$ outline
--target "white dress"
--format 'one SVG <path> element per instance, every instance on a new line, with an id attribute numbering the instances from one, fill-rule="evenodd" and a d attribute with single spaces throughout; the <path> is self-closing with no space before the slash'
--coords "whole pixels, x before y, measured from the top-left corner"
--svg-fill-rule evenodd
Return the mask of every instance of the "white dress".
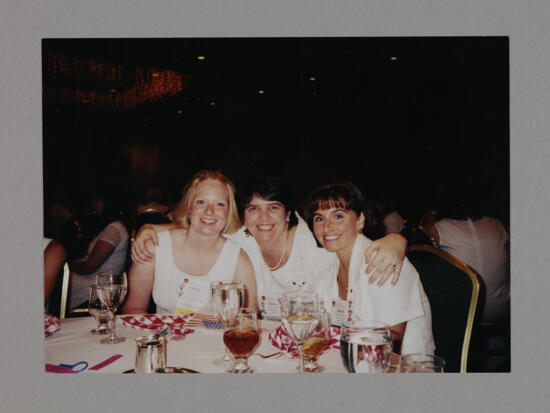
<path id="1" fill-rule="evenodd" d="M 359 234 L 354 245 L 350 264 L 348 293 L 346 301 L 341 300 L 338 293 L 337 270 L 319 289 L 318 293 L 332 313 L 333 324 L 358 320 L 367 321 L 378 321 L 391 325 L 407 322 L 401 350 L 401 354 L 416 353 L 422 353 L 433 354 L 435 348 L 432 331 L 431 320 L 431 311 L 428 299 L 424 291 L 417 272 L 408 259 L 404 260 L 399 281 L 394 287 L 389 282 L 380 287 L 375 284 L 368 284 L 368 277 L 365 273 L 366 267 L 364 260 L 365 251 L 372 241 Z"/>
<path id="2" fill-rule="evenodd" d="M 83 275 L 73 272 L 71 273 L 70 282 L 70 309 L 74 308 L 83 303 L 89 299 L 89 287 L 95 283 L 96 274 L 111 271 L 116 274 L 124 271 L 126 263 L 129 236 L 125 226 L 121 221 L 114 221 L 107 225 L 90 243 L 88 247 L 87 253 L 83 260 L 87 259 L 98 241 L 103 241 L 109 243 L 114 246 L 114 250 L 106 260 L 94 273 Z"/>
<path id="3" fill-rule="evenodd" d="M 439 237 L 440 248 L 448 252 L 466 263 L 479 273 L 483 280 L 486 288 L 486 302 L 482 321 L 489 323 L 497 323 L 507 320 L 510 310 L 510 265 L 507 245 L 509 241 L 509 236 L 501 222 L 497 219 L 486 216 L 473 222 L 471 219 L 463 220 L 442 219 L 435 224 Z"/>
<path id="4" fill-rule="evenodd" d="M 157 307 L 157 313 L 163 314 L 184 313 L 200 311 L 205 311 L 209 307 L 210 285 L 211 281 L 233 281 L 240 251 L 240 247 L 230 240 L 226 241 L 215 263 L 206 275 L 202 276 L 189 275 L 179 270 L 176 266 L 174 260 L 170 231 L 164 231 L 157 234 L 159 243 L 156 250 L 153 290 L 153 299 Z"/>
<path id="5" fill-rule="evenodd" d="M 244 227 L 235 233 L 226 236 L 241 246 L 248 255 L 253 265 L 256 278 L 258 305 L 262 318 L 275 319 L 280 319 L 280 308 L 278 300 L 284 292 L 296 288 L 306 288 L 316 291 L 319 284 L 326 278 L 331 277 L 337 272 L 339 263 L 336 254 L 331 253 L 318 246 L 314 237 L 304 220 L 297 214 L 298 222 L 290 255 L 286 263 L 281 268 L 271 272 L 265 263 L 259 247 L 254 238 L 245 234 Z"/>

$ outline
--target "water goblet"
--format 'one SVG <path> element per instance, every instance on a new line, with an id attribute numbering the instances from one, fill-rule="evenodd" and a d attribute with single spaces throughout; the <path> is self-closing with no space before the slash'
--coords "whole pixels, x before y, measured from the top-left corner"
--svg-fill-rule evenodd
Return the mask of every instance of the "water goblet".
<path id="1" fill-rule="evenodd" d="M 90 288 L 88 306 L 88 310 L 91 315 L 95 318 L 98 323 L 97 327 L 89 332 L 95 335 L 98 334 L 107 334 L 109 331 L 108 323 L 110 318 L 110 313 L 108 308 L 103 304 L 99 298 L 97 291 L 97 287 L 93 284 Z"/>
<path id="2" fill-rule="evenodd" d="M 347 371 L 351 373 L 376 373 L 387 372 L 390 365 L 392 353 L 392 348 L 391 327 L 383 323 L 374 321 L 368 322 L 355 321 L 351 323 L 346 323 L 341 327 L 340 350 L 343 364 Z"/>
<path id="3" fill-rule="evenodd" d="M 435 355 L 416 353 L 401 355 L 400 366 L 400 373 L 443 373 L 445 368 L 445 362 L 443 358 Z"/>
<path id="4" fill-rule="evenodd" d="M 305 339 L 303 348 L 304 350 L 304 372 L 319 372 L 323 370 L 323 367 L 318 364 L 319 358 L 329 346 L 331 326 L 329 313 L 322 307 L 319 311 L 318 321 L 311 336 Z"/>
<path id="5" fill-rule="evenodd" d="M 216 281 L 211 283 L 211 305 L 215 315 L 218 320 L 226 330 L 235 322 L 242 308 L 244 300 L 244 288 L 242 284 L 227 282 Z M 226 346 L 223 361 L 224 362 L 228 362 L 234 359 Z M 214 360 L 215 365 L 223 360 Z"/>
<path id="6" fill-rule="evenodd" d="M 105 280 L 101 280 L 101 284 L 97 285 L 98 296 L 101 301 L 109 310 L 110 334 L 108 338 L 100 340 L 100 344 L 116 344 L 125 341 L 125 337 L 120 337 L 116 335 L 116 309 L 123 303 L 127 290 L 127 277 L 125 272 L 117 274 L 113 274 Z"/>
<path id="7" fill-rule="evenodd" d="M 235 357 L 236 363 L 225 371 L 228 373 L 252 373 L 255 371 L 248 364 L 248 358 L 253 352 L 259 341 L 259 334 L 257 316 L 255 309 L 243 308 L 234 322 L 230 327 L 225 330 L 223 337 L 223 341 L 231 353 Z"/>
<path id="8" fill-rule="evenodd" d="M 113 271 L 104 271 L 106 272 L 101 272 L 96 274 L 96 280 L 95 285 L 97 286 L 101 286 L 105 284 L 111 284 L 113 283 L 113 279 L 116 279 L 117 273 L 113 273 Z"/>
<path id="9" fill-rule="evenodd" d="M 318 323 L 320 307 L 317 294 L 306 290 L 295 290 L 282 295 L 280 302 L 281 306 L 281 320 L 283 328 L 287 334 L 298 348 L 299 358 L 298 370 L 302 373 L 304 372 L 304 345 L 305 341 L 308 337 L 312 336 Z"/>

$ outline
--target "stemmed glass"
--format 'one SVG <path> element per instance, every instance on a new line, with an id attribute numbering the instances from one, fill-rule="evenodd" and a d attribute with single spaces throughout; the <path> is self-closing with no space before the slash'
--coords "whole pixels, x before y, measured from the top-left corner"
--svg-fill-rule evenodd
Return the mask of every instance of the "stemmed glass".
<path id="1" fill-rule="evenodd" d="M 349 373 L 376 373 L 385 372 L 389 369 L 392 353 L 392 347 L 391 328 L 384 323 L 374 321 L 370 322 L 366 322 L 356 321 L 356 322 L 344 324 L 341 328 L 340 349 L 343 364 Z"/>
<path id="2" fill-rule="evenodd" d="M 108 308 L 109 312 L 110 332 L 110 337 L 100 340 L 100 344 L 115 344 L 125 341 L 125 337 L 116 337 L 116 309 L 123 303 L 127 290 L 127 277 L 125 272 L 115 274 L 112 273 L 108 276 L 102 277 L 97 279 L 97 290 L 99 298 L 104 305 Z"/>
<path id="3" fill-rule="evenodd" d="M 224 331 L 234 324 L 238 317 L 243 305 L 244 299 L 244 288 L 242 284 L 227 282 L 222 282 L 216 281 L 211 283 L 211 303 L 215 316 L 224 328 Z M 232 356 L 227 347 L 226 346 L 223 361 L 227 362 L 232 360 Z"/>
<path id="4" fill-rule="evenodd" d="M 320 372 L 324 368 L 317 363 L 320 357 L 329 346 L 331 326 L 329 313 L 322 307 L 319 311 L 319 315 L 317 323 L 311 336 L 305 339 L 304 344 L 304 372 Z"/>
<path id="5" fill-rule="evenodd" d="M 415 353 L 411 354 L 402 355 L 400 362 L 400 373 L 443 373 L 445 368 L 445 362 L 443 358 L 434 355 Z"/>
<path id="6" fill-rule="evenodd" d="M 231 327 L 225 330 L 223 337 L 223 341 L 236 360 L 236 363 L 225 372 L 230 373 L 253 373 L 254 371 L 247 363 L 248 358 L 252 353 L 259 341 L 259 335 L 256 311 L 248 308 L 243 308 Z"/>
<path id="7" fill-rule="evenodd" d="M 304 371 L 304 343 L 307 338 L 312 336 L 318 323 L 319 315 L 319 303 L 317 294 L 309 291 L 296 290 L 283 294 L 281 301 L 281 319 L 283 328 L 298 348 L 299 354 L 299 362 L 298 369 L 302 374 Z"/>
<path id="8" fill-rule="evenodd" d="M 89 331 L 93 334 L 107 334 L 109 331 L 108 323 L 110 318 L 110 314 L 108 308 L 103 304 L 99 298 L 97 293 L 97 289 L 96 285 L 92 285 L 90 288 L 88 307 L 89 313 L 99 322 L 96 328 Z"/>

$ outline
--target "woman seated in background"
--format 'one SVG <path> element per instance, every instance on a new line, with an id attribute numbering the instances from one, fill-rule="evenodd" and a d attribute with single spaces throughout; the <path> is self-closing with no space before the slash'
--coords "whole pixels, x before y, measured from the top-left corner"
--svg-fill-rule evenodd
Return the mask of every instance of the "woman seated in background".
<path id="1" fill-rule="evenodd" d="M 474 194 L 471 186 L 445 194 L 445 199 L 439 202 L 437 211 L 432 211 L 424 216 L 422 224 L 427 234 L 433 238 L 437 246 L 463 261 L 480 274 L 485 286 L 485 305 L 483 313 L 483 323 L 488 324 L 500 325 L 505 327 L 509 324 L 510 316 L 510 272 L 509 235 L 501 221 L 484 213 L 482 205 L 483 200 Z"/>
<path id="2" fill-rule="evenodd" d="M 241 225 L 234 197 L 234 184 L 226 177 L 218 172 L 203 170 L 194 175 L 185 187 L 183 197 L 174 213 L 175 228 L 159 233 L 153 260 L 149 262 L 134 262 L 130 269 L 128 297 L 121 312 L 128 314 L 146 313 L 151 295 L 156 305 L 157 313 L 187 313 L 200 311 L 208 306 L 210 294 L 210 282 L 215 281 L 232 281 L 244 284 L 246 293 L 245 306 L 257 308 L 255 275 L 252 264 L 246 253 L 235 243 L 221 236 L 236 231 Z"/>
<path id="3" fill-rule="evenodd" d="M 421 284 L 418 273 L 407 259 L 404 260 L 399 282 L 395 287 L 387 286 L 376 288 L 367 282 L 367 277 L 362 276 L 365 270 L 364 253 L 372 243 L 368 237 L 378 225 L 373 207 L 358 189 L 351 182 L 343 182 L 319 187 L 311 193 L 306 204 L 305 217 L 319 244 L 327 250 L 336 253 L 340 264 L 330 278 L 325 278 L 316 290 L 327 306 L 332 308 L 332 322 L 338 324 L 356 320 L 371 321 L 375 320 L 391 325 L 393 340 L 398 342 L 402 339 L 401 354 L 416 353 L 433 354 L 435 348 L 431 326 L 431 312 L 429 302 Z"/>
<path id="4" fill-rule="evenodd" d="M 91 240 L 88 245 L 86 254 L 80 259 L 70 262 L 71 278 L 69 308 L 79 307 L 87 303 L 89 295 L 89 287 L 95 283 L 96 274 L 104 272 L 120 273 L 126 269 L 127 253 L 129 237 L 127 228 L 123 222 L 125 218 L 121 212 L 123 209 L 119 203 L 115 202 L 113 198 L 106 196 L 97 196 L 91 202 L 92 211 L 87 220 L 82 220 L 84 236 Z"/>
<path id="5" fill-rule="evenodd" d="M 44 259 L 44 302 L 47 310 L 48 303 L 53 290 L 56 284 L 57 278 L 60 274 L 66 259 L 66 252 L 64 247 L 59 243 L 52 239 L 44 237 L 43 239 Z"/>
<path id="6" fill-rule="evenodd" d="M 257 177 L 244 185 L 239 192 L 239 211 L 245 225 L 235 233 L 227 235 L 246 251 L 254 266 L 258 295 L 258 304 L 262 317 L 275 319 L 280 317 L 280 308 L 278 298 L 287 290 L 298 287 L 305 287 L 315 290 L 322 277 L 331 277 L 338 265 L 337 256 L 317 247 L 314 237 L 304 220 L 295 212 L 293 200 L 278 178 L 272 177 Z M 392 234 L 372 244 L 365 252 L 365 258 L 369 264 L 368 268 L 373 274 L 369 281 L 382 285 L 393 275 L 392 285 L 397 282 L 406 249 L 406 239 L 400 235 Z M 133 244 L 132 255 L 134 262 L 143 262 L 152 258 L 152 245 L 157 244 L 157 236 L 151 226 L 145 226 Z M 159 232 L 167 226 L 154 226 Z"/>

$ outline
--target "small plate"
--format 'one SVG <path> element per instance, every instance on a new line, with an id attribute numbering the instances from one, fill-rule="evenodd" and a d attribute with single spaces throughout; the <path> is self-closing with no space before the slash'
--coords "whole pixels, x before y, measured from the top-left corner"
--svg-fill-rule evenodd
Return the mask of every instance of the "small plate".
<path id="1" fill-rule="evenodd" d="M 167 368 L 157 370 L 157 373 L 198 373 L 200 372 L 191 369 L 176 367 L 165 367 Z M 135 372 L 134 368 L 130 370 L 125 371 L 122 373 L 135 373 Z"/>

